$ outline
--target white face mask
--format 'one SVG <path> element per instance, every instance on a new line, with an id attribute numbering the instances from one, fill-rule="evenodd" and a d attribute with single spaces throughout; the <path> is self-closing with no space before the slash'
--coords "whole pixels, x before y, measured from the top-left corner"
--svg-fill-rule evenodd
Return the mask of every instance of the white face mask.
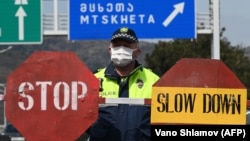
<path id="1" fill-rule="evenodd" d="M 133 56 L 133 51 L 138 50 L 136 49 L 131 49 L 126 47 L 120 46 L 121 47 L 117 47 L 111 48 L 111 60 L 116 66 L 123 67 L 127 65 L 131 62 L 132 62 L 133 59 L 132 54 Z"/>

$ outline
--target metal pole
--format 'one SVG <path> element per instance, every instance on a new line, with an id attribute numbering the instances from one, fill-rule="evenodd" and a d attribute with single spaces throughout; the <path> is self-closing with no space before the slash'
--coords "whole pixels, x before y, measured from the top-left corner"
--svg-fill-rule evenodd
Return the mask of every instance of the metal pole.
<path id="1" fill-rule="evenodd" d="M 58 30 L 58 0 L 54 0 L 54 4 L 53 5 L 54 7 L 53 11 L 54 9 L 54 14 L 53 12 L 54 16 L 54 32 L 56 32 L 57 34 Z"/>
<path id="2" fill-rule="evenodd" d="M 220 60 L 220 19 L 219 14 L 220 16 L 219 12 L 220 14 L 219 10 L 220 12 L 219 6 L 220 8 L 219 4 L 219 0 L 210 0 L 210 1 L 212 4 L 212 11 L 211 11 L 213 16 L 212 17 L 212 21 L 213 27 L 212 25 L 213 30 L 212 28 L 213 33 L 212 36 L 213 36 L 212 41 L 212 45 L 211 50 L 212 56 L 211 54 L 212 59 L 216 59 Z"/>

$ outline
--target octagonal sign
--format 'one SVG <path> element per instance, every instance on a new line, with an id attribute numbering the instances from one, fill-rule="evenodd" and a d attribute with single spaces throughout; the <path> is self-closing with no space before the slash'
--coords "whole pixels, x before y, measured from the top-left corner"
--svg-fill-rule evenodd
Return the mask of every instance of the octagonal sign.
<path id="1" fill-rule="evenodd" d="M 86 66 L 73 52 L 46 52 L 35 52 L 16 69 L 7 77 L 7 86 L 5 98 L 6 106 L 6 116 L 8 121 L 11 122 L 28 141 L 36 141 L 40 140 L 49 141 L 54 141 L 58 140 L 69 141 L 76 140 L 80 135 L 84 133 L 91 124 L 96 121 L 98 114 L 98 104 L 99 82 L 98 80 Z"/>

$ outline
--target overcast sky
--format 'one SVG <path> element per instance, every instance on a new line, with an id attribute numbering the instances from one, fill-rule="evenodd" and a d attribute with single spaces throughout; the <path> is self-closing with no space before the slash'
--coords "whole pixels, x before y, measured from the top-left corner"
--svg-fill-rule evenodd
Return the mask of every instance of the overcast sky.
<path id="1" fill-rule="evenodd" d="M 231 45 L 237 45 L 250 46 L 250 0 L 220 0 L 220 27 L 224 27 L 227 29 L 224 33 L 224 37 L 226 37 L 231 43 Z M 201 11 L 208 10 L 208 4 L 209 0 L 196 0 L 197 4 L 197 12 Z"/>

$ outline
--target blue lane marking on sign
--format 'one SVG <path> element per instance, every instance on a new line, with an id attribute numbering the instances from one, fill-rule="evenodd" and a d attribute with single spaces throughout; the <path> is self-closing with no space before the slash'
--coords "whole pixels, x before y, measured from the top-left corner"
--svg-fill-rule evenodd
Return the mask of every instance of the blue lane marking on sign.
<path id="1" fill-rule="evenodd" d="M 195 0 L 142 0 L 111 0 L 69 0 L 69 40 L 83 40 L 110 39 L 113 32 L 118 28 L 122 26 L 126 26 L 134 29 L 137 34 L 138 38 L 143 39 L 153 39 L 182 38 L 196 38 L 196 31 Z"/>

